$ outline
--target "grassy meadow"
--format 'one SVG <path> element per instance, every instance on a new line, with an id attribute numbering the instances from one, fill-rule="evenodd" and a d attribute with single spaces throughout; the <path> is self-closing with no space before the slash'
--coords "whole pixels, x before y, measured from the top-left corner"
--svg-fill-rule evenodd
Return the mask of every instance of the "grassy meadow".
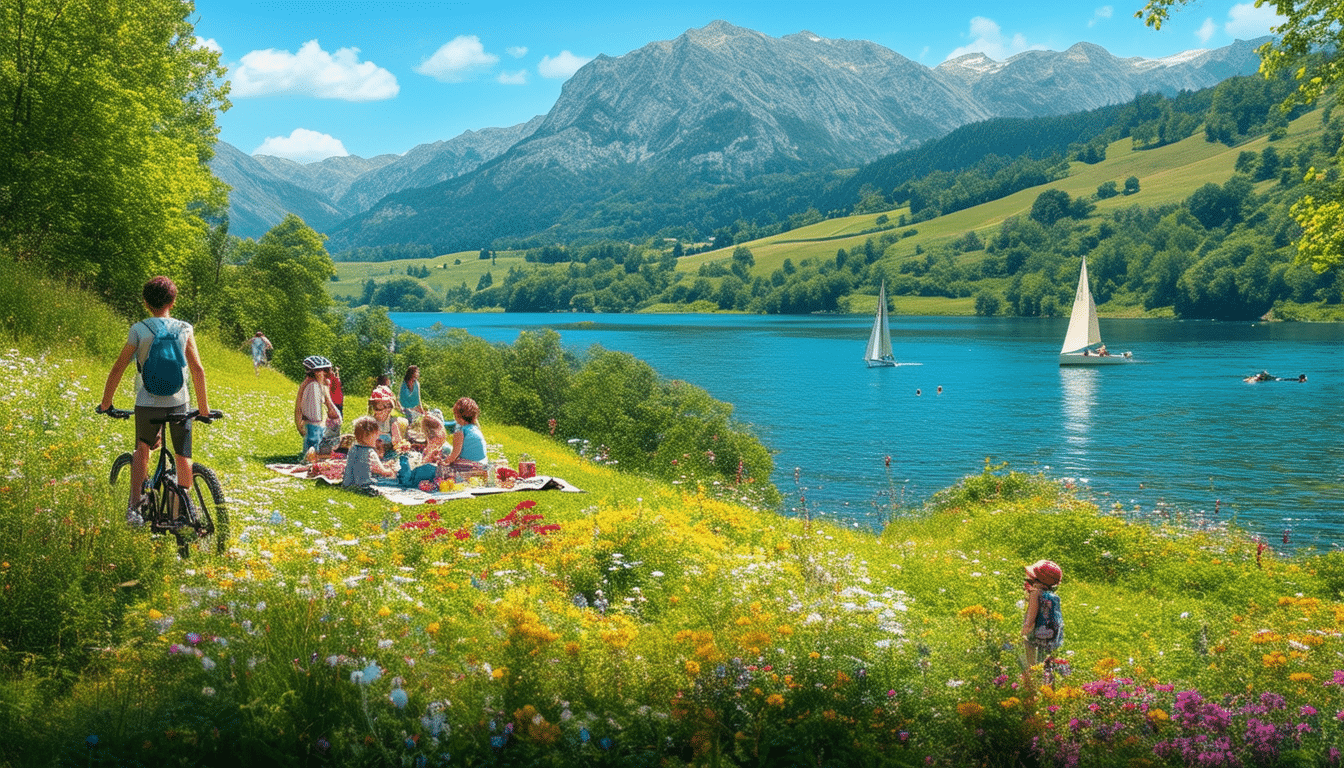
<path id="1" fill-rule="evenodd" d="M 105 475 L 113 457 L 132 443 L 130 426 L 92 413 L 126 324 L 79 292 L 10 275 L 0 282 L 0 425 L 6 442 L 0 465 L 0 766 L 166 765 L 1151 766 L 1337 765 L 1344 742 L 1344 556 L 1253 541 L 1218 520 L 1166 520 L 1155 511 L 1098 509 L 1058 481 L 987 463 L 919 508 L 890 508 L 881 532 L 754 509 L 743 489 L 685 478 L 669 484 L 621 473 L 547 437 L 482 419 L 486 440 L 515 463 L 523 453 L 587 492 L 514 494 L 409 508 L 272 473 L 262 465 L 294 456 L 302 443 L 290 420 L 296 384 L 268 370 L 254 377 L 249 358 L 202 333 L 212 403 L 229 417 L 195 429 L 196 459 L 217 469 L 228 497 L 233 537 L 226 555 L 179 561 L 171 542 L 127 529 Z M 1020 665 L 1022 566 L 1043 556 L 1062 564 L 1066 640 L 1053 684 Z M 116 405 L 132 402 L 128 376 Z"/>

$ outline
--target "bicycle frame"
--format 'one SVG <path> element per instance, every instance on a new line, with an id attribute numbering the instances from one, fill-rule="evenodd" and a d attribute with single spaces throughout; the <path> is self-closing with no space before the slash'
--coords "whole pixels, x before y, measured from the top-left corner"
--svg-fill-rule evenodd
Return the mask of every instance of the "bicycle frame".
<path id="1" fill-rule="evenodd" d="M 159 456 L 153 471 L 147 471 L 141 490 L 140 510 L 153 533 L 170 533 L 177 539 L 180 556 L 187 557 L 193 545 L 222 554 L 227 542 L 228 518 L 224 496 L 214 471 L 194 461 L 189 485 L 181 485 L 177 477 L 176 456 L 168 444 L 169 436 L 161 433 L 158 446 Z M 218 411 L 213 411 L 204 419 L 194 411 L 151 421 L 160 425 L 196 419 L 208 422 L 224 416 Z M 114 462 L 108 479 L 115 485 L 122 471 L 133 464 L 133 456 L 123 452 Z M 110 409 L 104 413 L 114 418 L 128 419 L 134 412 Z"/>

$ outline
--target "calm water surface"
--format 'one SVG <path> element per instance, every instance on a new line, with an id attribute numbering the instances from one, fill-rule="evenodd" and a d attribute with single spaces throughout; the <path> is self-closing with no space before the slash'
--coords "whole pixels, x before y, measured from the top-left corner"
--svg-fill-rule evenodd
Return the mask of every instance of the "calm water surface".
<path id="1" fill-rule="evenodd" d="M 892 456 L 892 478 L 897 499 L 912 504 L 982 469 L 986 460 L 1077 481 L 1103 504 L 1194 517 L 1230 518 L 1276 542 L 1289 529 L 1293 545 L 1344 546 L 1344 325 L 1102 320 L 1102 332 L 1113 351 L 1132 350 L 1139 363 L 1102 369 L 1061 369 L 1056 362 L 1065 319 L 892 318 L 891 329 L 898 367 L 868 369 L 860 359 L 872 319 L 859 316 L 445 314 L 392 313 L 394 323 L 413 331 L 441 323 L 495 342 L 512 342 L 521 330 L 552 328 L 576 351 L 597 344 L 641 357 L 666 377 L 688 380 L 736 407 L 736 412 L 777 455 L 773 480 L 796 511 L 801 490 L 811 511 L 863 524 L 874 522 L 888 486 L 882 458 Z M 1263 369 L 1284 377 L 1307 373 L 1309 382 L 1244 383 L 1241 378 Z M 804 468 L 796 485 L 794 467 Z"/>

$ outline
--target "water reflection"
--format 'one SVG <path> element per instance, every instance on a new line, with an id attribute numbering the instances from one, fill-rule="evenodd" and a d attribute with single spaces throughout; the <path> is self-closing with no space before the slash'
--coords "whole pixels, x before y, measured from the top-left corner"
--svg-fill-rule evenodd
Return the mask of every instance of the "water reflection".
<path id="1" fill-rule="evenodd" d="M 1065 461 L 1071 470 L 1080 471 L 1086 468 L 1088 451 L 1090 446 L 1093 414 L 1097 395 L 1099 371 L 1095 368 L 1061 367 L 1059 371 L 1061 386 L 1061 411 L 1063 419 L 1064 451 Z"/>

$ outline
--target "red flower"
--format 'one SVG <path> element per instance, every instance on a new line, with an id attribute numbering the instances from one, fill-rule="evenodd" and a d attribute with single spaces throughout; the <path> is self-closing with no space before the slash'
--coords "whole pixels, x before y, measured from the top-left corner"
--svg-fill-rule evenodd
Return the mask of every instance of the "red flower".
<path id="1" fill-rule="evenodd" d="M 459 540 L 465 540 L 469 538 L 470 534 L 467 530 L 463 528 L 456 531 L 452 534 Z"/>

